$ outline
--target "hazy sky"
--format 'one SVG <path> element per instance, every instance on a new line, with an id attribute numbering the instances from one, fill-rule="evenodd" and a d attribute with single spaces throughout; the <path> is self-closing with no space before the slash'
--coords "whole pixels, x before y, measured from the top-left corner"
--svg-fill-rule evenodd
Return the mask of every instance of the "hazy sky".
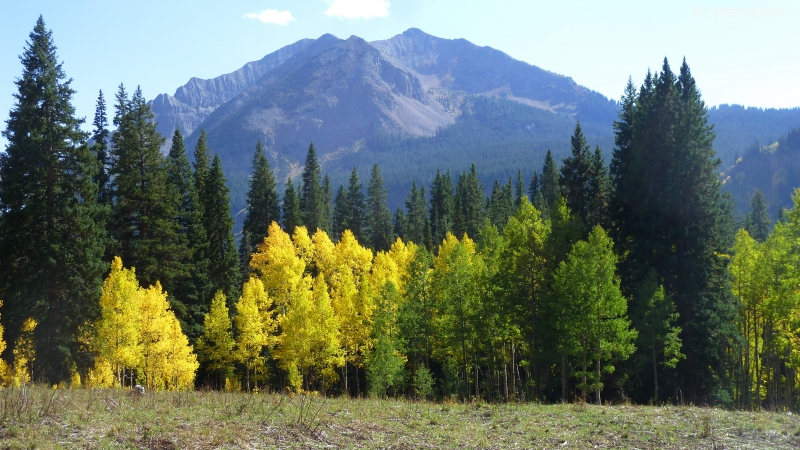
<path id="1" fill-rule="evenodd" d="M 676 70 L 685 55 L 708 105 L 732 103 L 763 107 L 795 107 L 800 105 L 800 1 L 748 1 L 712 0 L 653 2 L 632 1 L 434 0 L 243 0 L 220 1 L 148 0 L 124 1 L 0 0 L 0 117 L 4 122 L 13 104 L 14 80 L 21 75 L 20 55 L 38 16 L 42 15 L 56 42 L 59 57 L 78 94 L 73 99 L 79 115 L 91 121 L 99 88 L 111 99 L 120 82 L 131 91 L 139 84 L 148 99 L 173 91 L 192 77 L 210 78 L 232 71 L 279 48 L 303 38 L 315 38 L 327 32 L 344 39 L 354 34 L 368 40 L 386 39 L 413 26 L 441 38 L 464 38 L 480 46 L 491 46 L 528 63 L 571 77 L 578 83 L 618 100 L 630 75 L 638 85 L 648 68 L 659 69 L 665 55 Z"/>

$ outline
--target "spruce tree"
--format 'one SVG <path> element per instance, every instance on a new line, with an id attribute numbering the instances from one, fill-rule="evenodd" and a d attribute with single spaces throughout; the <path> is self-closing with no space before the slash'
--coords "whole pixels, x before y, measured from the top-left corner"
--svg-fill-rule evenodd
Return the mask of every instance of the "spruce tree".
<path id="1" fill-rule="evenodd" d="M 608 213 L 611 184 L 608 171 L 599 146 L 597 145 L 592 159 L 592 168 L 589 192 L 589 211 L 587 217 L 588 222 L 587 225 L 592 227 L 599 225 L 606 227 L 608 226 Z"/>
<path id="2" fill-rule="evenodd" d="M 745 228 L 753 239 L 759 242 L 765 242 L 769 236 L 772 221 L 767 210 L 766 202 L 763 193 L 757 189 L 750 202 L 751 212 L 746 215 Z"/>
<path id="3" fill-rule="evenodd" d="M 393 233 L 395 237 L 398 237 L 405 241 L 409 240 L 406 235 L 407 229 L 407 222 L 405 214 L 400 206 L 395 211 L 392 222 L 393 224 Z"/>
<path id="4" fill-rule="evenodd" d="M 302 175 L 303 184 L 300 191 L 300 210 L 302 215 L 303 223 L 307 228 L 309 233 L 312 234 L 318 229 L 325 229 L 326 213 L 325 196 L 322 185 L 320 183 L 320 167 L 316 154 L 316 150 L 312 142 L 309 147 L 305 161 L 305 165 Z"/>
<path id="5" fill-rule="evenodd" d="M 401 234 L 404 240 L 408 240 L 426 248 L 431 248 L 431 233 L 430 229 L 429 214 L 427 208 L 427 201 L 424 186 L 418 188 L 416 182 L 417 181 L 413 181 L 410 191 L 405 201 L 406 215 Z"/>
<path id="6" fill-rule="evenodd" d="M 333 190 L 330 178 L 328 174 L 326 174 L 322 181 L 323 204 L 323 217 L 321 229 L 327 233 L 329 233 L 331 229 L 331 224 L 333 213 Z"/>
<path id="7" fill-rule="evenodd" d="M 96 157 L 98 164 L 98 169 L 94 179 L 98 187 L 98 200 L 100 204 L 109 205 L 111 200 L 108 191 L 110 177 L 108 173 L 109 165 L 109 153 L 108 149 L 109 139 L 108 121 L 106 109 L 106 102 L 101 89 L 96 104 L 95 116 L 93 122 L 94 129 L 92 135 L 93 144 L 92 149 Z"/>
<path id="8" fill-rule="evenodd" d="M 447 233 L 452 231 L 454 219 L 454 187 L 449 172 L 443 175 L 437 169 L 437 173 L 433 181 L 431 188 L 430 211 L 430 222 L 433 246 L 438 246 L 445 237 Z"/>
<path id="9" fill-rule="evenodd" d="M 541 176 L 539 178 L 539 182 L 540 188 L 544 202 L 541 209 L 544 217 L 549 217 L 549 211 L 555 203 L 556 197 L 561 193 L 559 185 L 559 176 L 556 162 L 549 148 L 546 154 Z M 539 205 L 533 204 L 539 209 Z"/>
<path id="10" fill-rule="evenodd" d="M 117 129 L 112 136 L 113 145 L 112 152 L 113 160 L 111 169 L 113 200 L 111 218 L 112 236 L 116 239 L 115 256 L 120 256 L 125 263 L 136 268 L 136 275 L 142 285 L 151 287 L 159 280 L 166 291 L 171 291 L 173 278 L 180 277 L 184 269 L 181 262 L 187 258 L 188 249 L 180 231 L 180 224 L 176 221 L 178 200 L 176 192 L 168 185 L 165 159 L 160 150 L 166 139 L 157 132 L 153 114 L 139 87 L 129 100 L 121 84 L 117 97 L 117 111 L 114 119 Z"/>
<path id="11" fill-rule="evenodd" d="M 333 201 L 333 214 L 331 224 L 332 237 L 336 242 L 340 238 L 343 232 L 347 229 L 348 209 L 348 201 L 347 194 L 343 186 L 341 184 Z"/>
<path id="12" fill-rule="evenodd" d="M 204 191 L 205 182 L 210 169 L 210 150 L 207 145 L 207 136 L 205 130 L 202 129 L 195 147 L 194 156 L 194 176 L 195 190 L 200 196 Z"/>
<path id="13" fill-rule="evenodd" d="M 293 234 L 296 227 L 303 225 L 302 217 L 299 204 L 299 200 L 293 183 L 291 178 L 289 177 L 285 186 L 283 201 L 282 222 L 283 228 L 289 235 Z"/>
<path id="14" fill-rule="evenodd" d="M 664 392 L 682 391 L 685 399 L 696 402 L 727 402 L 731 396 L 728 391 L 729 361 L 728 343 L 737 338 L 734 323 L 735 312 L 728 283 L 725 255 L 732 244 L 732 213 L 730 200 L 720 192 L 721 185 L 716 172 L 719 163 L 712 146 L 714 134 L 707 117 L 707 110 L 685 61 L 676 77 L 665 58 L 661 73 L 652 76 L 649 72 L 637 94 L 630 82 L 622 101 L 619 121 L 615 124 L 616 144 L 612 166 L 615 188 L 611 214 L 620 253 L 627 256 L 620 264 L 624 290 L 633 297 L 634 304 L 648 300 L 633 295 L 650 271 L 654 269 L 666 295 L 674 300 L 686 357 L 669 376 L 659 378 L 659 386 L 665 386 Z"/>
<path id="15" fill-rule="evenodd" d="M 204 316 L 207 311 L 207 271 L 208 263 L 205 259 L 207 241 L 205 230 L 202 223 L 202 210 L 192 171 L 181 132 L 176 128 L 172 138 L 172 143 L 166 164 L 167 184 L 176 195 L 177 204 L 176 208 L 179 233 L 189 252 L 188 258 L 181 261 L 183 268 L 173 281 L 169 294 L 169 299 L 186 335 L 194 342 L 202 333 L 202 325 Z"/>
<path id="16" fill-rule="evenodd" d="M 0 293 L 3 298 L 3 318 L 8 340 L 13 342 L 26 319 L 33 318 L 38 324 L 33 332 L 36 358 L 33 362 L 33 377 L 52 383 L 68 380 L 72 364 L 85 371 L 91 362 L 78 339 L 82 325 L 97 318 L 102 276 L 108 266 L 102 260 L 106 238 L 102 222 L 105 208 L 97 203 L 97 158 L 86 144 L 87 135 L 80 129 L 82 121 L 76 117 L 71 101 L 75 92 L 58 61 L 52 35 L 40 15 L 20 58 L 23 68 L 22 74 L 15 82 L 18 91 L 3 133 L 8 142 L 5 152 L 0 152 Z"/>
<path id="17" fill-rule="evenodd" d="M 520 207 L 523 197 L 527 197 L 527 194 L 525 192 L 525 186 L 522 177 L 521 171 L 522 170 L 518 169 L 517 179 L 515 187 L 515 209 Z"/>
<path id="18" fill-rule="evenodd" d="M 237 251 L 232 231 L 234 222 L 231 216 L 229 193 L 219 156 L 215 155 L 204 184 L 204 190 L 201 197 L 201 201 L 203 205 L 203 220 L 208 242 L 209 277 L 212 293 L 221 290 L 228 299 L 234 299 L 238 297 L 239 279 L 240 274 Z"/>
<path id="19" fill-rule="evenodd" d="M 368 184 L 367 190 L 366 209 L 367 213 L 366 222 L 366 244 L 375 251 L 383 251 L 388 250 L 392 239 L 392 217 L 387 205 L 387 192 L 378 165 L 374 163 L 371 173 L 371 177 Z"/>
<path id="20" fill-rule="evenodd" d="M 456 189 L 454 231 L 457 236 L 461 236 L 465 233 L 472 238 L 477 238 L 482 227 L 485 216 L 485 198 L 484 189 L 478 177 L 475 164 L 472 164 L 469 172 L 460 174 Z"/>
<path id="21" fill-rule="evenodd" d="M 577 122 L 571 141 L 571 156 L 563 160 L 559 182 L 561 192 L 573 214 L 580 218 L 584 236 L 588 236 L 590 229 L 590 212 L 592 208 L 591 200 L 592 178 L 592 154 L 584 136 L 579 122 Z"/>
<path id="22" fill-rule="evenodd" d="M 363 185 L 359 180 L 357 168 L 354 166 L 348 181 L 348 186 L 346 194 L 346 210 L 344 214 L 345 220 L 345 229 L 349 229 L 353 234 L 357 241 L 361 242 L 365 242 L 366 213 L 365 198 L 363 191 Z"/>
<path id="23" fill-rule="evenodd" d="M 253 159 L 253 171 L 249 181 L 249 189 L 247 193 L 247 210 L 243 226 L 243 231 L 247 236 L 247 240 L 242 239 L 242 245 L 247 245 L 247 254 L 256 251 L 258 245 L 262 243 L 267 234 L 268 227 L 273 221 L 280 222 L 280 207 L 278 195 L 276 189 L 276 183 L 262 144 L 258 141 Z M 241 261 L 244 266 L 249 265 L 249 261 Z"/>

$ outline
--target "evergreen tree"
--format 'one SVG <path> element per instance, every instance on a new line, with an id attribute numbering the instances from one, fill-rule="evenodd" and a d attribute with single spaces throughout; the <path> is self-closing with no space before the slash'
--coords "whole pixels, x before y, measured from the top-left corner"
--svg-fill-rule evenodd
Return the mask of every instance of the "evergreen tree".
<path id="1" fill-rule="evenodd" d="M 5 301 L 3 316 L 10 343 L 15 341 L 25 319 L 31 317 L 39 324 L 33 331 L 37 357 L 33 363 L 35 376 L 55 383 L 69 379 L 71 364 L 83 369 L 90 364 L 77 339 L 80 327 L 99 313 L 97 305 L 103 276 L 108 267 L 102 261 L 107 236 L 102 225 L 105 209 L 97 203 L 98 190 L 95 178 L 98 172 L 97 159 L 86 144 L 86 134 L 79 129 L 82 121 L 76 117 L 71 101 L 74 91 L 58 60 L 52 36 L 40 15 L 20 58 L 23 68 L 22 75 L 15 82 L 18 91 L 3 133 L 8 142 L 5 151 L 0 153 L 0 290 Z"/>
<path id="2" fill-rule="evenodd" d="M 485 214 L 485 198 L 484 189 L 478 177 L 476 166 L 472 164 L 469 172 L 460 174 L 456 188 L 455 205 L 455 212 L 454 231 L 457 236 L 461 236 L 465 233 L 469 236 L 478 237 L 478 232 L 483 225 Z"/>
<path id="3" fill-rule="evenodd" d="M 168 292 L 171 304 L 186 334 L 192 342 L 202 333 L 202 323 L 206 308 L 207 299 L 204 294 L 204 286 L 207 282 L 204 272 L 208 263 L 203 261 L 206 236 L 202 221 L 202 210 L 182 135 L 177 127 L 172 138 L 172 143 L 166 163 L 166 173 L 168 189 L 175 193 L 176 205 L 176 220 L 179 226 L 178 241 L 188 249 L 188 253 L 178 255 L 184 258 L 178 261 L 181 266 Z"/>
<path id="4" fill-rule="evenodd" d="M 518 169 L 517 179 L 515 187 L 515 208 L 519 208 L 521 204 L 523 197 L 527 197 L 527 194 L 525 192 L 525 187 L 522 178 L 521 170 Z"/>
<path id="5" fill-rule="evenodd" d="M 333 213 L 333 190 L 330 178 L 328 174 L 326 174 L 322 182 L 323 202 L 323 219 L 321 229 L 327 233 L 331 231 L 331 224 Z"/>
<path id="6" fill-rule="evenodd" d="M 559 182 L 562 194 L 567 201 L 567 205 L 573 213 L 580 218 L 583 227 L 584 235 L 588 235 L 592 205 L 591 193 L 592 187 L 592 171 L 593 161 L 592 154 L 584 136 L 579 122 L 577 122 L 571 141 L 571 156 L 563 160 Z"/>
<path id="7" fill-rule="evenodd" d="M 160 150 L 166 140 L 157 132 L 152 111 L 138 88 L 129 100 L 121 84 L 117 97 L 117 110 L 114 121 L 118 128 L 113 134 L 113 161 L 111 170 L 113 197 L 111 224 L 113 237 L 117 240 L 116 254 L 136 268 L 141 285 L 152 286 L 159 280 L 165 288 L 171 290 L 173 279 L 182 275 L 188 253 L 185 238 L 181 233 L 177 210 L 178 202 L 177 194 L 167 183 L 166 161 Z"/>
<path id="8" fill-rule="evenodd" d="M 407 241 L 405 235 L 407 228 L 407 223 L 405 214 L 400 206 L 395 211 L 393 218 L 393 234 L 397 237 Z"/>
<path id="9" fill-rule="evenodd" d="M 284 230 L 289 234 L 293 234 L 296 227 L 303 224 L 299 201 L 291 178 L 288 178 L 285 188 L 283 202 L 282 221 Z"/>
<path id="10" fill-rule="evenodd" d="M 345 229 L 349 229 L 359 242 L 365 242 L 366 213 L 365 198 L 363 191 L 363 186 L 359 179 L 356 167 L 353 167 L 349 180 L 346 194 Z"/>
<path id="11" fill-rule="evenodd" d="M 676 373 L 659 383 L 670 381 L 664 392 L 682 391 L 686 399 L 697 402 L 708 401 L 727 403 L 730 399 L 728 388 L 729 361 L 728 342 L 736 338 L 734 324 L 735 312 L 728 283 L 725 255 L 732 244 L 732 217 L 730 201 L 720 193 L 720 182 L 716 173 L 719 163 L 712 146 L 714 134 L 708 121 L 706 108 L 685 60 L 677 77 L 664 59 L 662 71 L 654 76 L 648 74 L 637 94 L 630 82 L 622 101 L 620 119 L 615 126 L 617 148 L 612 165 L 615 189 L 611 213 L 620 253 L 627 255 L 621 266 L 624 290 L 634 294 L 652 267 L 675 305 L 686 358 L 676 365 Z"/>
<path id="12" fill-rule="evenodd" d="M 348 201 L 347 194 L 343 186 L 341 184 L 333 201 L 333 214 L 331 222 L 331 233 L 334 239 L 338 241 L 345 229 L 347 229 L 348 209 Z"/>
<path id="13" fill-rule="evenodd" d="M 529 186 L 528 191 L 528 195 L 532 203 L 539 193 L 540 193 L 541 189 L 539 177 L 536 171 L 534 171 Z"/>
<path id="14" fill-rule="evenodd" d="M 320 183 L 320 167 L 316 154 L 316 150 L 312 142 L 309 147 L 306 158 L 302 178 L 303 183 L 300 193 L 300 201 L 299 205 L 302 216 L 303 223 L 312 235 L 318 229 L 325 229 L 326 213 L 325 194 Z"/>
<path id="15" fill-rule="evenodd" d="M 403 237 L 404 240 L 413 242 L 426 248 L 430 248 L 431 244 L 431 234 L 429 216 L 427 209 L 427 201 L 424 186 L 417 187 L 416 181 L 414 181 L 405 202 L 406 211 L 405 222 L 403 223 L 402 232 L 398 235 Z"/>
<path id="16" fill-rule="evenodd" d="M 106 109 L 106 102 L 102 90 L 100 90 L 96 106 L 95 116 L 93 122 L 94 129 L 92 135 L 93 144 L 92 149 L 97 159 L 98 165 L 97 173 L 94 179 L 98 187 L 98 203 L 105 205 L 109 205 L 111 200 L 108 191 L 110 178 L 108 173 L 109 167 L 109 153 L 108 149 L 109 139 L 108 121 Z"/>
<path id="17" fill-rule="evenodd" d="M 452 181 L 449 172 L 443 175 L 438 171 L 431 187 L 430 212 L 430 223 L 432 239 L 432 243 L 437 246 L 440 244 L 448 232 L 452 232 L 454 220 L 454 190 Z"/>
<path id="18" fill-rule="evenodd" d="M 374 163 L 371 173 L 371 177 L 368 184 L 367 190 L 366 209 L 367 213 L 366 222 L 366 242 L 375 252 L 388 250 L 391 243 L 392 233 L 392 218 L 387 205 L 387 192 L 378 165 Z"/>
<path id="19" fill-rule="evenodd" d="M 229 190 L 226 183 L 219 156 L 215 155 L 208 173 L 201 199 L 203 206 L 203 220 L 208 242 L 209 280 L 213 291 L 221 290 L 229 299 L 237 298 L 239 283 L 239 268 L 237 251 L 232 231 L 233 227 L 233 221 L 230 210 Z"/>
<path id="20" fill-rule="evenodd" d="M 510 218 L 515 212 L 515 202 L 512 191 L 512 181 L 510 178 L 508 184 L 501 186 L 497 180 L 495 180 L 492 191 L 487 203 L 487 214 L 491 224 L 495 226 L 499 229 L 503 228 Z"/>
<path id="21" fill-rule="evenodd" d="M 759 242 L 765 242 L 769 235 L 772 222 L 768 212 L 765 198 L 763 193 L 757 189 L 750 202 L 751 212 L 747 215 L 745 223 L 745 228 L 753 239 Z"/>
<path id="22" fill-rule="evenodd" d="M 247 239 L 242 239 L 242 245 L 246 245 L 246 251 L 250 253 L 254 252 L 258 245 L 262 243 L 267 234 L 268 227 L 273 221 L 280 222 L 280 207 L 278 195 L 276 189 L 276 183 L 261 141 L 258 141 L 253 159 L 253 171 L 249 181 L 249 189 L 247 195 L 247 211 L 243 226 L 243 233 L 246 233 Z M 245 266 L 249 265 L 249 260 L 241 262 Z"/>
<path id="23" fill-rule="evenodd" d="M 549 149 L 546 154 L 541 176 L 539 178 L 539 184 L 543 199 L 541 210 L 546 218 L 549 217 L 549 211 L 555 203 L 556 197 L 561 193 L 559 185 L 559 176 L 556 162 Z M 536 202 L 534 197 L 534 205 L 539 208 Z"/>
<path id="24" fill-rule="evenodd" d="M 210 168 L 210 150 L 207 145 L 207 136 L 205 130 L 202 129 L 195 148 L 194 155 L 194 173 L 195 191 L 201 196 L 205 189 L 205 184 Z"/>
<path id="25" fill-rule="evenodd" d="M 592 160 L 592 167 L 589 194 L 589 211 L 587 215 L 587 225 L 592 228 L 597 225 L 608 226 L 608 213 L 611 182 L 609 176 L 600 148 L 597 145 Z"/>

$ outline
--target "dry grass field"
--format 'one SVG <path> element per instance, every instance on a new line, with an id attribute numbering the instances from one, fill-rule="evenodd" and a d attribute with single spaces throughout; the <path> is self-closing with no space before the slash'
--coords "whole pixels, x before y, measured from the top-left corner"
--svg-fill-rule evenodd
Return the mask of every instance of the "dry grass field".
<path id="1" fill-rule="evenodd" d="M 561 404 L 545 405 L 537 404 L 435 403 L 400 400 L 325 398 L 319 396 L 206 392 L 160 392 L 137 396 L 123 390 L 55 390 L 36 388 L 27 391 L 0 389 L 0 449 L 105 448 L 173 449 L 308 448 L 387 448 L 406 449 L 473 448 L 477 449 L 538 448 L 739 449 L 800 448 L 800 417 L 788 413 L 744 412 L 701 407 Z"/>

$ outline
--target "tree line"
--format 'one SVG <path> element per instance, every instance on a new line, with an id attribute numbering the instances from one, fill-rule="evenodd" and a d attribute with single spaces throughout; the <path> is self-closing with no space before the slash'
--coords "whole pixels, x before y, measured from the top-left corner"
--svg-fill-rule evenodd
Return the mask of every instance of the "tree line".
<path id="1" fill-rule="evenodd" d="M 592 151 L 578 122 L 571 137 L 571 154 L 559 164 L 548 151 L 542 169 L 529 180 L 497 180 L 488 196 L 479 180 L 476 166 L 456 176 L 439 170 L 429 187 L 413 183 L 402 208 L 391 213 L 380 168 L 374 164 L 365 188 L 355 167 L 347 183 L 335 189 L 310 144 L 300 180 L 288 179 L 281 196 L 261 142 L 256 143 L 243 230 L 237 250 L 225 177 L 202 132 L 191 162 L 178 129 L 167 156 L 142 92 L 118 88 L 110 130 L 103 93 L 98 99 L 90 145 L 69 101 L 74 93 L 57 59 L 51 34 L 40 17 L 22 56 L 23 72 L 4 133 L 10 144 L 0 158 L 0 295 L 5 301 L 1 316 L 9 346 L 0 338 L 6 382 L 19 384 L 30 380 L 108 386 L 142 382 L 154 388 L 179 389 L 205 385 L 217 388 L 320 390 L 332 393 L 529 400 L 630 399 L 639 402 L 685 401 L 752 407 L 794 405 L 793 329 L 787 320 L 795 290 L 788 275 L 778 295 L 774 276 L 753 274 L 752 264 L 791 225 L 780 225 L 769 235 L 770 222 L 755 206 L 747 228 L 769 236 L 762 248 L 735 234 L 731 198 L 721 193 L 707 111 L 685 60 L 676 74 L 665 60 L 660 72 L 648 73 L 638 89 L 630 79 L 622 99 L 611 164 L 607 166 L 598 147 Z M 785 272 L 792 249 L 770 254 Z"/>

